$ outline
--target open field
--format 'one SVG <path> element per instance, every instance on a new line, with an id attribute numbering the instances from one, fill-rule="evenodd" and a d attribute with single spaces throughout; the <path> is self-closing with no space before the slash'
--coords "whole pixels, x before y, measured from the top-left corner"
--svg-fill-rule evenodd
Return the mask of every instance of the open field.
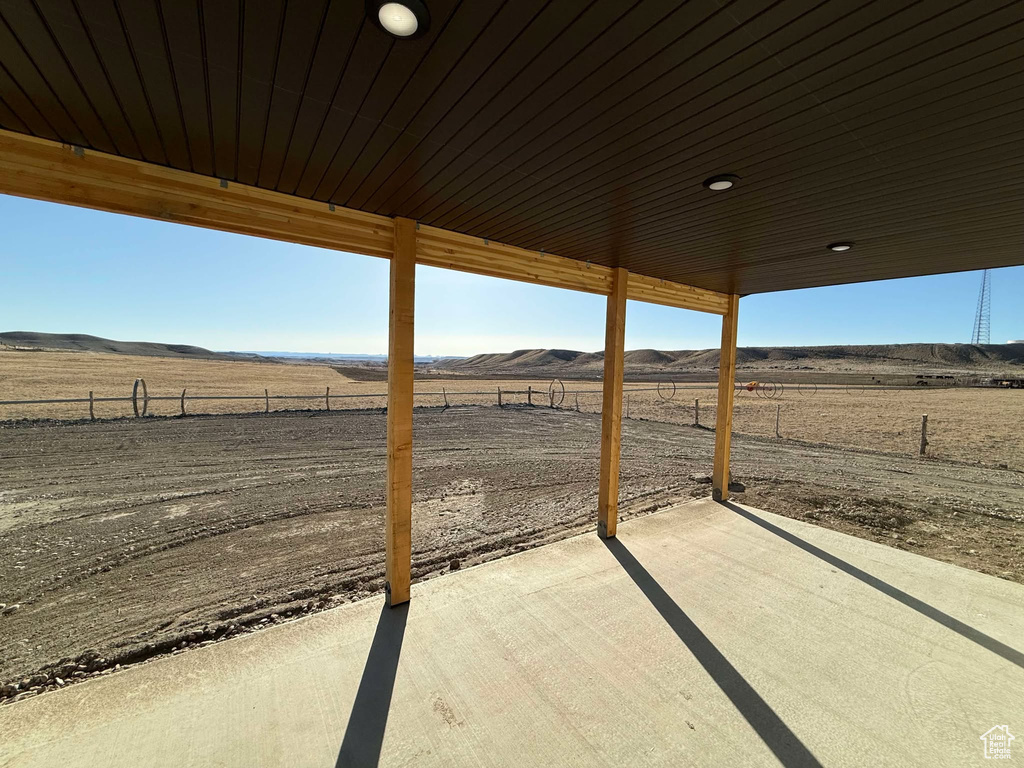
<path id="1" fill-rule="evenodd" d="M 37 670 L 71 679 L 262 626 L 382 590 L 385 417 L 376 410 L 86 422 L 5 424 L 0 429 L 4 473 L 0 493 L 0 562 L 0 601 L 19 608 L 0 617 L 0 682 L 23 680 Z M 600 420 L 597 415 L 544 408 L 461 407 L 417 410 L 415 418 L 413 576 L 420 579 L 591 528 L 595 518 Z M 1009 579 L 1024 581 L 1024 473 L 943 462 L 808 446 L 741 436 L 734 442 L 734 478 L 747 487 L 738 498 L 758 506 Z M 714 435 L 704 429 L 633 420 L 624 425 L 621 500 L 623 517 L 642 514 L 685 499 L 707 495 Z"/>
<path id="2" fill-rule="evenodd" d="M 886 389 L 803 387 L 788 386 L 777 399 L 767 400 L 741 389 L 736 396 L 734 428 L 738 433 L 775 437 L 776 406 L 781 405 L 780 434 L 788 439 L 909 454 L 918 452 L 922 413 L 929 416 L 929 455 L 1024 470 L 1024 392 L 1017 390 L 941 388 Z M 184 358 L 139 357 L 97 353 L 0 351 L 0 400 L 86 397 L 91 388 L 97 396 L 129 396 L 135 376 L 146 379 L 149 394 L 176 398 L 150 403 L 150 415 L 178 415 L 180 390 L 187 388 L 190 395 L 253 395 L 259 399 L 248 401 L 198 401 L 186 403 L 189 413 L 234 413 L 264 410 L 263 389 L 275 394 L 320 395 L 330 386 L 332 395 L 386 392 L 386 381 L 355 381 L 328 366 L 196 360 Z M 654 391 L 627 393 L 629 417 L 688 424 L 694 421 L 694 399 L 700 399 L 701 425 L 714 425 L 716 394 L 714 383 L 680 385 L 673 400 L 664 400 Z M 534 403 L 547 404 L 550 379 L 478 380 L 460 376 L 452 379 L 432 378 L 416 382 L 417 393 L 447 391 L 450 404 L 497 404 L 497 388 L 504 390 L 503 403 L 523 403 L 526 395 L 507 393 L 533 387 L 536 392 Z M 87 403 L 0 407 L 0 420 L 34 418 L 78 419 L 88 417 Z M 575 390 L 584 391 L 578 398 L 580 410 L 595 413 L 601 408 L 600 383 L 566 380 L 563 408 L 576 408 Z M 384 397 L 333 399 L 331 408 L 382 408 Z M 98 419 L 131 416 L 131 403 L 97 403 Z M 324 408 L 323 399 L 311 400 L 271 400 L 271 409 Z M 415 399 L 418 406 L 444 405 L 443 396 L 422 394 Z M 657 386 L 631 382 L 626 388 Z"/>

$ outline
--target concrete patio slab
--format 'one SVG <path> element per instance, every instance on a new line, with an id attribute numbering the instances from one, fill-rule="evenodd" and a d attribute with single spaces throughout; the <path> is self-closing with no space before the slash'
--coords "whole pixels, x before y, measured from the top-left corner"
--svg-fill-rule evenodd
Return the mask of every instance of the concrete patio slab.
<path id="1" fill-rule="evenodd" d="M 410 606 L 388 611 L 374 598 L 0 708 L 0 766 L 225 766 L 392 766 L 971 765 L 983 761 L 981 735 L 997 724 L 1024 735 L 1024 587 L 750 508 L 699 501 L 623 524 L 614 542 L 584 535 L 416 585 Z"/>

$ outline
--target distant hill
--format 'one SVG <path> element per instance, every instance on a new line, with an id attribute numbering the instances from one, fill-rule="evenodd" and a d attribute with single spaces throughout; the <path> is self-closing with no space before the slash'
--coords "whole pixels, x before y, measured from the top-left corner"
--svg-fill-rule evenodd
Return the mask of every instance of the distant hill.
<path id="1" fill-rule="evenodd" d="M 876 376 L 924 374 L 996 374 L 1021 375 L 1024 367 L 1024 342 L 995 345 L 940 344 L 844 345 L 785 347 L 742 347 L 737 350 L 737 366 L 742 378 L 758 378 L 760 374 L 777 381 L 828 381 L 847 373 L 845 380 L 873 380 Z M 386 376 L 384 361 L 368 355 L 293 356 L 289 353 L 216 352 L 195 345 L 120 341 L 82 334 L 55 334 L 15 331 L 0 333 L 0 348 L 82 351 L 129 355 L 271 362 L 297 362 L 347 366 L 343 372 L 354 377 L 375 381 Z M 485 378 L 601 378 L 603 367 L 603 352 L 585 352 L 561 349 L 533 349 L 504 353 L 481 354 L 466 358 L 416 359 L 419 376 L 455 375 Z M 718 369 L 719 349 L 665 351 L 643 349 L 625 352 L 625 374 L 635 380 L 639 377 L 669 378 L 675 380 L 705 380 Z"/>
<path id="2" fill-rule="evenodd" d="M 194 345 L 147 342 L 130 342 L 113 340 L 84 334 L 55 334 L 19 331 L 0 333 L 0 344 L 10 347 L 51 350 L 100 352 L 127 355 L 173 357 L 185 357 L 221 360 L 258 359 L 257 355 L 234 353 L 219 353 Z"/>
<path id="3" fill-rule="evenodd" d="M 737 368 L 751 371 L 805 371 L 875 373 L 915 373 L 932 372 L 965 373 L 1011 370 L 1024 365 L 1024 344 L 982 345 L 956 344 L 894 344 L 890 345 L 839 345 L 808 347 L 742 347 L 737 350 Z M 603 352 L 588 353 L 558 349 L 536 349 L 497 354 L 481 354 L 462 360 L 444 361 L 434 366 L 451 372 L 467 375 L 489 375 L 586 376 L 599 373 L 603 365 Z M 665 351 L 645 349 L 627 351 L 623 357 L 627 375 L 654 373 L 696 374 L 718 369 L 719 349 Z"/>

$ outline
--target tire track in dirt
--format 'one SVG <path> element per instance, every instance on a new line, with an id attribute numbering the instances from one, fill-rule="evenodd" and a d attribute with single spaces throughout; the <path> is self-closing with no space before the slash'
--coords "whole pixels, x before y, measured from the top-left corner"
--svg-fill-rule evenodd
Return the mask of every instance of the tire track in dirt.
<path id="1" fill-rule="evenodd" d="M 113 666 L 200 644 L 382 591 L 386 417 L 376 410 L 145 419 L 73 424 L 37 423 L 0 426 L 0 563 L 0 601 L 19 609 L 0 616 L 0 679 L 34 691 L 53 685 L 56 676 L 103 674 Z M 597 415 L 545 408 L 475 406 L 415 411 L 413 576 L 420 580 L 594 527 L 601 419 Z M 734 478 L 747 486 L 741 499 L 754 505 L 1019 581 L 1024 580 L 1024 473 L 736 435 L 734 442 Z M 624 423 L 620 505 L 624 519 L 708 493 L 714 433 L 674 424 L 629 420 Z"/>

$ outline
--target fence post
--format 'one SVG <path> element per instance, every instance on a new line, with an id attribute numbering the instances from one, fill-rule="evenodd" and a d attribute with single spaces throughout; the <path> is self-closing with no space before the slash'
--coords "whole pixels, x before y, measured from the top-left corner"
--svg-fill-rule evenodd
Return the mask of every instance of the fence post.
<path id="1" fill-rule="evenodd" d="M 700 415 L 699 406 L 699 399 L 695 399 L 694 426 L 700 426 L 700 421 L 699 419 Z"/>
<path id="2" fill-rule="evenodd" d="M 269 413 L 269 396 L 268 389 L 265 388 L 265 413 Z"/>
<path id="3" fill-rule="evenodd" d="M 554 391 L 552 387 L 550 390 L 549 388 L 549 405 L 550 409 L 555 407 L 554 402 Z"/>
<path id="4" fill-rule="evenodd" d="M 94 410 L 94 398 L 93 391 L 89 391 L 89 410 L 90 420 L 95 421 Z"/>
<path id="5" fill-rule="evenodd" d="M 498 406 L 502 408 L 502 397 L 500 385 L 498 388 L 497 386 Z"/>
<path id="6" fill-rule="evenodd" d="M 777 438 L 781 438 L 780 429 L 780 424 L 781 404 L 777 404 L 777 411 L 775 427 L 775 435 Z"/>
<path id="7" fill-rule="evenodd" d="M 330 400 L 329 402 L 330 394 L 330 387 L 327 385 L 325 398 L 326 408 L 327 411 L 330 411 Z"/>
<path id="8" fill-rule="evenodd" d="M 186 390 L 184 387 L 181 394 L 180 406 L 181 416 L 186 416 L 185 400 L 186 394 Z"/>
<path id="9" fill-rule="evenodd" d="M 442 393 L 444 398 L 444 402 L 445 408 L 449 408 L 449 404 L 447 399 L 446 390 L 443 386 L 442 388 Z"/>
<path id="10" fill-rule="evenodd" d="M 532 406 L 532 386 L 528 386 L 528 405 Z"/>
<path id="11" fill-rule="evenodd" d="M 629 396 L 627 393 L 625 396 L 625 418 L 628 419 L 629 417 Z"/>
<path id="12" fill-rule="evenodd" d="M 576 412 L 579 412 L 580 408 L 579 407 L 578 392 L 576 392 L 575 395 L 575 408 Z"/>
<path id="13" fill-rule="evenodd" d="M 921 431 L 921 435 L 919 455 L 923 456 L 926 455 L 926 449 L 928 444 L 927 435 L 927 429 L 928 415 L 922 415 Z"/>

